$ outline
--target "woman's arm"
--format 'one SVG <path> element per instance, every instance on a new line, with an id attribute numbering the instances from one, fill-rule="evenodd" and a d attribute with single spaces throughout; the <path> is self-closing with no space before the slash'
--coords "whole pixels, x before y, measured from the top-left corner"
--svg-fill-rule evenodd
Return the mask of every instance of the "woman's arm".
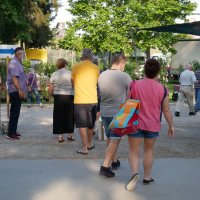
<path id="1" fill-rule="evenodd" d="M 169 104 L 169 98 L 167 95 L 163 102 L 163 113 L 165 118 L 167 122 L 169 127 L 168 129 L 168 133 L 169 137 L 175 136 L 174 135 L 174 125 L 172 116 Z"/>
<path id="2" fill-rule="evenodd" d="M 48 91 L 49 95 L 52 95 L 54 90 L 54 84 L 50 82 L 48 85 Z"/>

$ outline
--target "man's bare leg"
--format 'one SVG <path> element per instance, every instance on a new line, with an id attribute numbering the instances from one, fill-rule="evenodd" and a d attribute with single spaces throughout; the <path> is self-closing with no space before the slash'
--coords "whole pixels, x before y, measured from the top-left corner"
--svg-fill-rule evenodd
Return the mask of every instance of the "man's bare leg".
<path id="1" fill-rule="evenodd" d="M 88 135 L 87 140 L 87 146 L 89 149 L 92 145 L 93 135 L 93 129 L 88 129 L 88 133 L 87 137 Z"/>
<path id="2" fill-rule="evenodd" d="M 112 160 L 113 162 L 117 162 L 117 158 L 116 155 L 114 155 Z M 110 142 L 110 138 L 107 138 L 106 143 L 107 147 L 108 147 Z"/>
<path id="3" fill-rule="evenodd" d="M 106 151 L 105 158 L 102 166 L 106 167 L 110 167 L 112 161 L 114 156 L 115 156 L 120 140 L 121 139 L 111 139 Z"/>
<path id="4" fill-rule="evenodd" d="M 87 147 L 88 143 L 87 128 L 79 128 L 79 131 L 81 136 L 82 142 L 82 146 L 81 151 L 85 153 L 89 152 L 88 151 Z"/>

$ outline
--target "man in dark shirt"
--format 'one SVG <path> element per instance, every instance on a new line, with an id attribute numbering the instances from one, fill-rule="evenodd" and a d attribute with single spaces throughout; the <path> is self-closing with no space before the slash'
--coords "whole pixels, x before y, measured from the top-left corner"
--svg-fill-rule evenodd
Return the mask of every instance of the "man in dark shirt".
<path id="1" fill-rule="evenodd" d="M 195 71 L 195 74 L 197 82 L 194 84 L 195 90 L 195 102 L 196 100 L 195 109 L 196 112 L 200 111 L 200 69 L 199 69 Z"/>

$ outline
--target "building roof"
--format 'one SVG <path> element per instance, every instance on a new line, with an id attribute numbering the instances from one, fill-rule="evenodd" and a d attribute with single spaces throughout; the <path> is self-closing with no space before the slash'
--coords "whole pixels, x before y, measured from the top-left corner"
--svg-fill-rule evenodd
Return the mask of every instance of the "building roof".
<path id="1" fill-rule="evenodd" d="M 153 31 L 160 32 L 166 32 L 179 33 L 183 33 L 187 34 L 196 35 L 200 36 L 200 21 L 195 22 L 189 23 L 177 24 L 162 26 L 148 28 L 140 29 L 139 30 Z"/>

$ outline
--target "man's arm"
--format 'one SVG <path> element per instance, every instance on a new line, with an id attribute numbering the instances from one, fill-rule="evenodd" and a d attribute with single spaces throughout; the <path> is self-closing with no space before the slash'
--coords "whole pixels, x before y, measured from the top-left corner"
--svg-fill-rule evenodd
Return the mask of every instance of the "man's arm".
<path id="1" fill-rule="evenodd" d="M 98 100 L 97 107 L 97 117 L 96 115 L 97 119 L 100 117 L 100 108 L 101 98 L 99 85 L 97 82 L 97 96 Z"/>
<path id="2" fill-rule="evenodd" d="M 74 87 L 74 83 L 75 73 L 75 67 L 72 67 L 71 78 L 72 87 Z"/>
<path id="3" fill-rule="evenodd" d="M 165 118 L 167 122 L 169 127 L 168 128 L 168 136 L 170 137 L 174 136 L 174 125 L 172 116 L 171 111 L 169 105 L 169 98 L 167 95 L 163 102 L 163 113 Z"/>
<path id="4" fill-rule="evenodd" d="M 23 91 L 21 90 L 19 81 L 17 77 L 13 76 L 12 79 L 12 81 L 14 85 L 19 92 L 19 96 L 22 100 L 25 96 L 25 95 Z"/>
<path id="5" fill-rule="evenodd" d="M 195 73 L 193 71 L 192 78 L 193 83 L 198 83 L 197 79 L 196 78 Z"/>

